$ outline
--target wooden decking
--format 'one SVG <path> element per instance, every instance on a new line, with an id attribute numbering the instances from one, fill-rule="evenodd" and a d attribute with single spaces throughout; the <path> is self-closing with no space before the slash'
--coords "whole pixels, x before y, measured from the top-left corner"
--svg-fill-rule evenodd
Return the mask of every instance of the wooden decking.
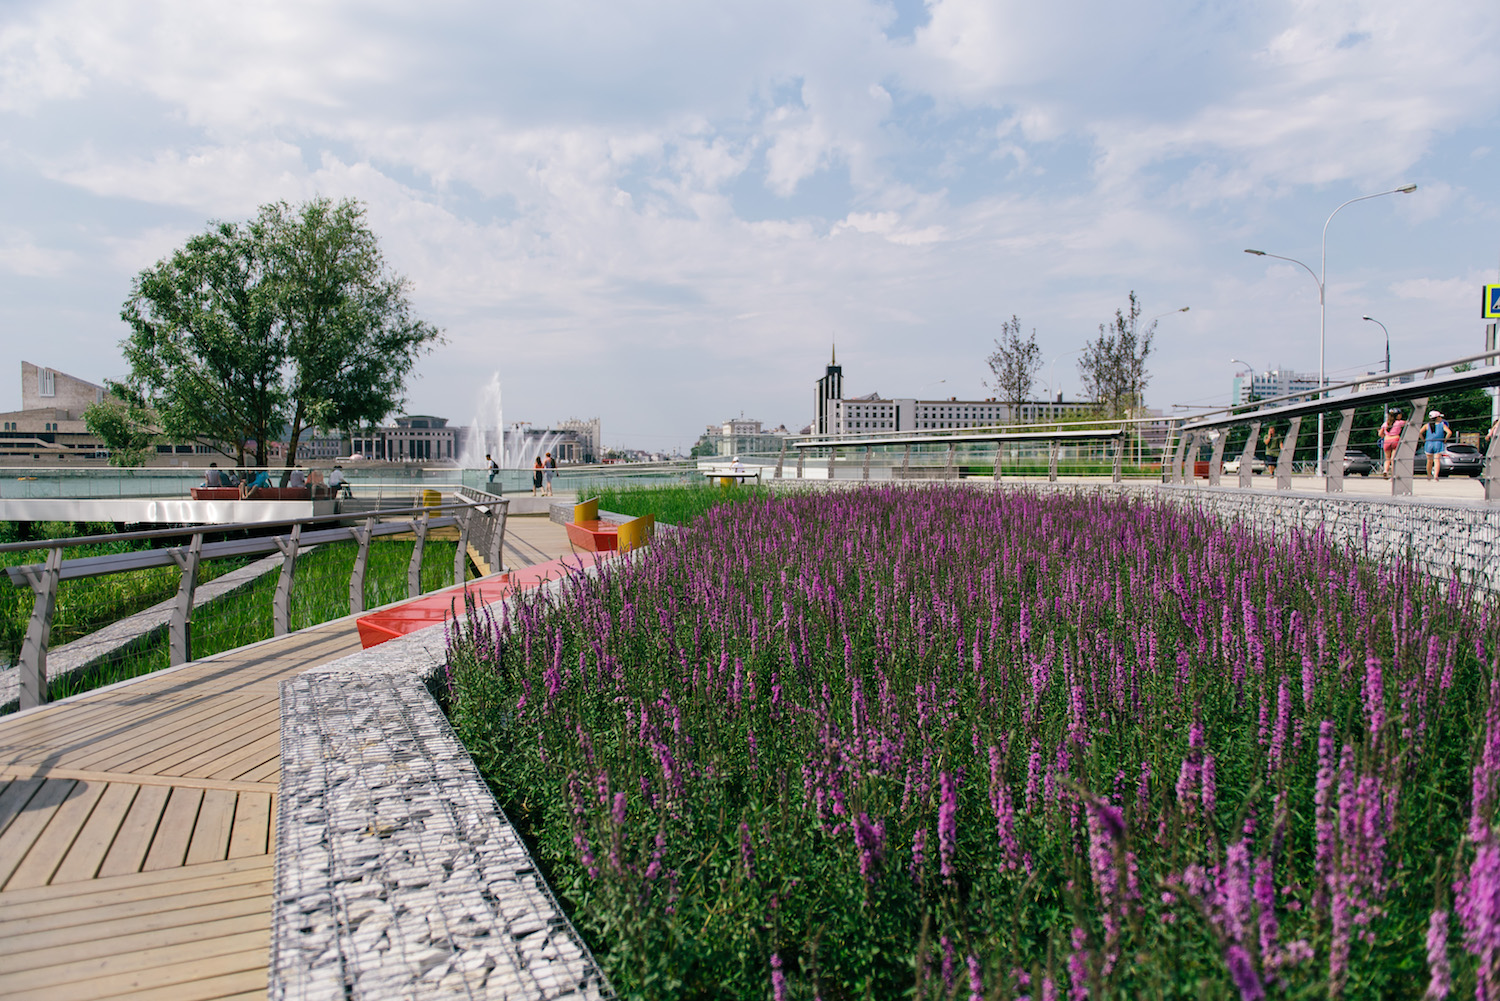
<path id="1" fill-rule="evenodd" d="M 352 617 L 0 720 L 0 996 L 10 999 L 158 998 L 182 1001 L 265 996 L 277 785 L 280 771 L 279 681 L 361 649 Z M 527 565 L 570 552 L 563 528 L 544 519 L 516 518 L 507 533 L 507 563 Z"/>

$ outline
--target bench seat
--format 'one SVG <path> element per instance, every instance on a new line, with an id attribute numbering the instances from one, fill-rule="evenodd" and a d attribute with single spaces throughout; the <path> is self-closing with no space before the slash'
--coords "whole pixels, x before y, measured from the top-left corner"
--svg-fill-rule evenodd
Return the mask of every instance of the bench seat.
<path id="1" fill-rule="evenodd" d="M 573 523 L 566 523 L 565 527 L 571 543 L 577 548 L 590 552 L 610 552 L 618 550 L 618 524 L 597 519 Z"/>

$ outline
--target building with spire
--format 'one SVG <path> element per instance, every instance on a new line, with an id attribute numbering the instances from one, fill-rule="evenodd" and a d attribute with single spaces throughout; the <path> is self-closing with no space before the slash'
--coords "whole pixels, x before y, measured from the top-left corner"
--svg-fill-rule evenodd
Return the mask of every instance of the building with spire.
<path id="1" fill-rule="evenodd" d="M 830 362 L 826 368 L 824 376 L 817 381 L 814 417 L 812 424 L 812 433 L 820 435 L 835 433 L 833 422 L 836 405 L 843 397 L 842 369 L 836 362 L 836 343 L 832 350 Z"/>

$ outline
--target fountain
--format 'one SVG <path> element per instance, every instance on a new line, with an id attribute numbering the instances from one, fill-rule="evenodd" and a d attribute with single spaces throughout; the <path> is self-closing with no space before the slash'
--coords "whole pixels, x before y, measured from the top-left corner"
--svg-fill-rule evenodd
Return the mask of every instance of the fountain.
<path id="1" fill-rule="evenodd" d="M 501 430 L 504 426 L 502 396 L 499 374 L 496 370 L 481 389 L 472 420 L 458 459 L 461 468 L 481 469 L 486 467 L 485 454 L 492 454 L 503 468 L 507 466 Z"/>

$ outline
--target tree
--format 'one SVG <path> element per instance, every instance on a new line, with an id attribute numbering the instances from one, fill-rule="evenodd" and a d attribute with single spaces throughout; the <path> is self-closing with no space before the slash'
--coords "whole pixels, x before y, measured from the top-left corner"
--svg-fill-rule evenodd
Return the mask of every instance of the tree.
<path id="1" fill-rule="evenodd" d="M 1141 406 L 1149 377 L 1145 365 L 1150 353 L 1156 325 L 1154 321 L 1142 326 L 1140 322 L 1140 305 L 1133 289 L 1129 294 L 1128 312 L 1117 310 L 1113 322 L 1100 325 L 1098 338 L 1084 347 L 1078 366 L 1085 393 L 1100 406 L 1105 418 L 1118 419 Z"/>
<path id="2" fill-rule="evenodd" d="M 1036 342 L 1036 333 L 1034 327 L 1028 339 L 1022 340 L 1019 335 L 1021 327 L 1018 318 L 1014 315 L 1002 324 L 1001 337 L 995 340 L 995 351 L 987 357 L 987 361 L 994 381 L 985 383 L 998 392 L 1002 401 L 1009 405 L 1010 420 L 1018 420 L 1022 403 L 1031 397 L 1034 377 L 1042 363 L 1041 350 Z"/>
<path id="3" fill-rule="evenodd" d="M 144 464 L 158 437 L 151 415 L 139 394 L 118 383 L 108 382 L 109 395 L 85 409 L 82 416 L 88 431 L 99 438 L 110 452 L 110 464 L 118 466 L 139 466 Z"/>
<path id="4" fill-rule="evenodd" d="M 251 441 L 256 465 L 267 465 L 269 441 L 287 435 L 287 466 L 295 465 L 299 439 L 312 428 L 341 428 L 379 422 L 401 405 L 404 382 L 418 358 L 442 339 L 439 329 L 412 316 L 407 279 L 389 273 L 358 201 L 318 198 L 295 209 L 283 201 L 262 207 L 256 219 L 246 224 L 219 223 L 137 277 L 121 315 L 132 331 L 122 345 L 132 370 L 131 382 L 157 413 L 166 436 L 200 441 L 243 461 Z"/>

